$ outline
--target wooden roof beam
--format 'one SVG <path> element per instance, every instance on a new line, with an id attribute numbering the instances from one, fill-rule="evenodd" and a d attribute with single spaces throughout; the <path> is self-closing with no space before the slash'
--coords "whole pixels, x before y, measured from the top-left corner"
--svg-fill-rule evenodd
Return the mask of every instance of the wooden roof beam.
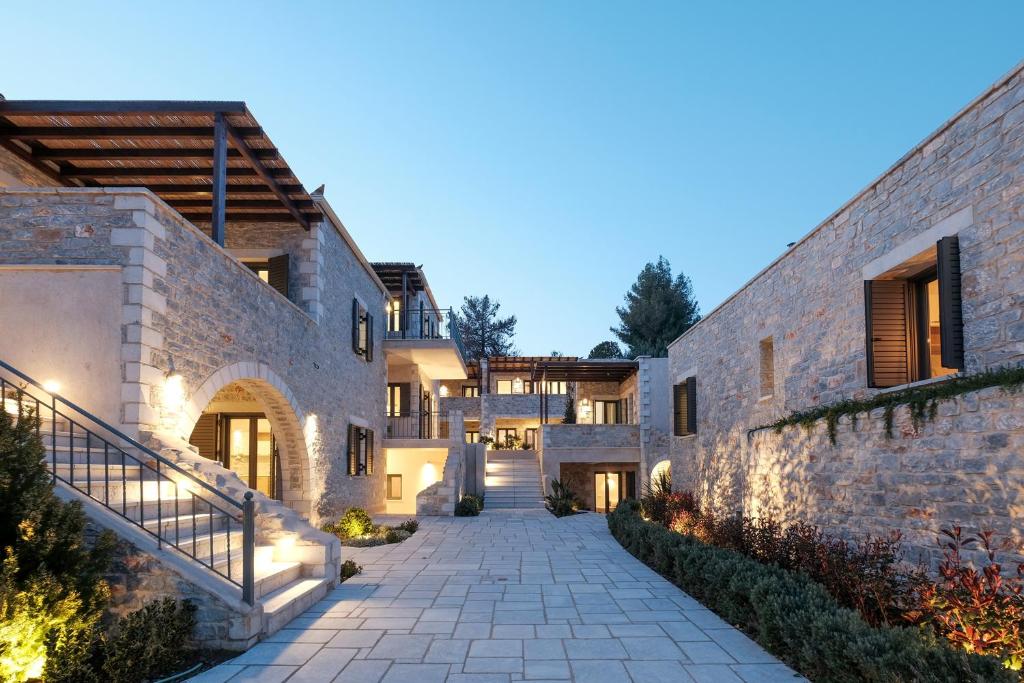
<path id="1" fill-rule="evenodd" d="M 175 138 L 212 139 L 214 134 L 213 128 L 206 126 L 198 127 L 190 126 L 11 126 L 0 126 L 0 139 L 33 139 L 37 140 L 56 139 L 72 139 Z M 236 132 L 243 138 L 260 138 L 264 136 L 263 127 L 235 127 Z"/>
<path id="2" fill-rule="evenodd" d="M 140 114 L 229 114 L 244 115 L 249 113 L 245 103 L 240 101 L 207 101 L 119 100 L 0 100 L 0 115 L 25 116 L 121 115 Z"/>
<path id="3" fill-rule="evenodd" d="M 101 178 L 164 177 L 211 177 L 214 169 L 205 167 L 115 167 L 105 166 L 103 167 L 72 167 L 62 172 L 62 176 L 66 178 Z M 263 179 L 270 178 L 292 177 L 291 171 L 287 168 L 276 168 L 266 169 L 261 166 L 259 170 L 251 168 L 227 167 L 227 177 L 259 177 Z"/>
<path id="4" fill-rule="evenodd" d="M 110 160 L 133 159 L 213 159 L 214 148 L 140 148 L 136 147 L 122 148 L 59 148 L 45 147 L 34 153 L 35 158 L 43 160 Z M 261 160 L 279 160 L 280 155 L 277 149 L 257 149 L 252 152 Z M 236 149 L 228 149 L 228 158 L 241 158 L 241 154 Z"/>
<path id="5" fill-rule="evenodd" d="M 224 120 L 228 142 L 241 153 L 242 157 L 246 159 L 259 177 L 263 179 L 293 217 L 308 230 L 311 224 L 305 215 L 301 213 L 290 197 L 277 183 L 272 172 L 277 169 L 267 169 L 248 147 L 243 138 L 236 134 L 229 123 Z"/>

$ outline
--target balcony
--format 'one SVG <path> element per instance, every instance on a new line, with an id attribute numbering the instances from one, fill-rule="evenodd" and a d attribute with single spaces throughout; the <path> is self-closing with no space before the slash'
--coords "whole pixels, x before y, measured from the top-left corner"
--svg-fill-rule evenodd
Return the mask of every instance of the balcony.
<path id="1" fill-rule="evenodd" d="M 390 363 L 392 359 L 401 363 L 410 363 L 422 367 L 430 377 L 449 379 L 465 379 L 468 375 L 466 363 L 467 353 L 460 335 L 454 311 L 450 309 L 424 309 L 406 312 L 402 315 L 388 315 L 384 347 Z"/>
<path id="2" fill-rule="evenodd" d="M 539 418 L 541 409 L 541 394 L 498 394 L 492 393 L 482 396 L 484 413 L 495 418 Z M 560 420 L 565 413 L 566 396 L 562 394 L 549 394 L 547 398 L 548 404 L 548 414 L 551 420 Z"/>
<path id="3" fill-rule="evenodd" d="M 449 440 L 452 434 L 450 413 L 444 412 L 412 412 L 402 415 L 387 415 L 384 439 L 401 440 Z"/>

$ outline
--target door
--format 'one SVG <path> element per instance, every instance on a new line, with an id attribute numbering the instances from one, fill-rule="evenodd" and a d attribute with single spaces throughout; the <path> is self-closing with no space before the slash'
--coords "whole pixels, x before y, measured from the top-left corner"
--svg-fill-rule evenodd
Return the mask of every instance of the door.
<path id="1" fill-rule="evenodd" d="M 595 476 L 595 511 L 605 513 L 613 511 L 622 499 L 622 472 L 597 472 Z"/>
<path id="2" fill-rule="evenodd" d="M 262 415 L 224 415 L 224 441 L 221 457 L 224 466 L 237 474 L 246 485 L 272 498 L 276 498 L 278 461 L 275 442 L 269 420 Z"/>

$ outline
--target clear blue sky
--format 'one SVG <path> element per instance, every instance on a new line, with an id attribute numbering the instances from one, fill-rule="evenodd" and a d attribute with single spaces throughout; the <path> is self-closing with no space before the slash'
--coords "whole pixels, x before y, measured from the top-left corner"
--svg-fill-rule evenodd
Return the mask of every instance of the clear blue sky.
<path id="1" fill-rule="evenodd" d="M 885 2 L 613 3 L 516 2 L 207 3 L 10 3 L 3 9 L 0 91 L 9 98 L 245 99 L 309 190 L 326 182 L 328 197 L 370 259 L 421 262 L 441 304 L 458 306 L 464 295 L 489 293 L 519 318 L 517 342 L 522 353 L 587 353 L 617 321 L 614 310 L 644 264 L 662 254 L 691 277 L 703 312 L 709 311 L 795 240 L 803 235 L 1023 57 L 1024 2 Z"/>

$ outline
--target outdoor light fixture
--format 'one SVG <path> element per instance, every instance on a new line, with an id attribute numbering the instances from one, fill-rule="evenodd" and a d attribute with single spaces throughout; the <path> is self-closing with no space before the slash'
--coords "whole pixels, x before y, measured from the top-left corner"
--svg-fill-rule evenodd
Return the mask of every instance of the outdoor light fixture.
<path id="1" fill-rule="evenodd" d="M 523 393 L 524 384 L 522 378 L 516 377 L 513 381 L 512 388 L 512 392 L 519 394 Z"/>
<path id="2" fill-rule="evenodd" d="M 592 413 L 592 408 L 590 402 L 588 398 L 582 398 L 579 403 L 579 417 L 584 421 L 590 418 Z"/>
<path id="3" fill-rule="evenodd" d="M 61 385 L 59 381 L 53 379 L 49 379 L 44 381 L 42 386 L 44 390 L 51 394 L 55 394 L 59 392 L 61 388 Z"/>
<path id="4" fill-rule="evenodd" d="M 447 397 L 448 397 L 449 394 L 448 387 L 444 385 L 443 384 L 440 388 L 439 393 L 442 398 Z"/>
<path id="5" fill-rule="evenodd" d="M 183 376 L 177 372 L 173 361 L 173 357 L 168 352 L 168 368 L 164 375 L 163 400 L 163 408 L 176 416 L 181 414 L 185 399 L 185 386 Z"/>

